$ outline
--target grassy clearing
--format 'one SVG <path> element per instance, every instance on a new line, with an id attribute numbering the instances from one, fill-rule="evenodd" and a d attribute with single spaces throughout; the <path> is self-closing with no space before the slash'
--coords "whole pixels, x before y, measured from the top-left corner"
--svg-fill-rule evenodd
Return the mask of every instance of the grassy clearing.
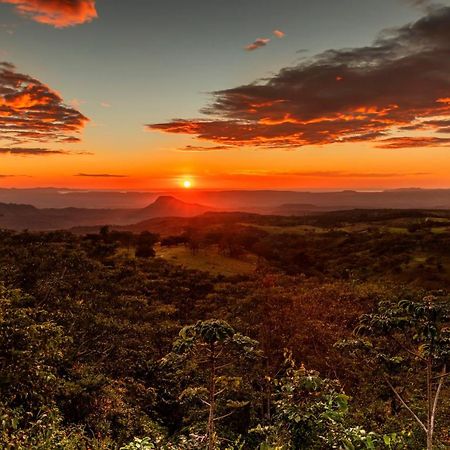
<path id="1" fill-rule="evenodd" d="M 326 229 L 308 225 L 290 226 L 276 226 L 251 224 L 245 223 L 240 224 L 244 226 L 249 226 L 255 228 L 265 231 L 271 234 L 282 234 L 286 233 L 291 234 L 297 234 L 318 233 L 323 233 L 327 231 Z"/>
<path id="2" fill-rule="evenodd" d="M 221 275 L 230 276 L 242 274 L 249 274 L 253 273 L 256 267 L 256 258 L 249 255 L 241 259 L 230 258 L 222 255 L 214 248 L 201 249 L 197 254 L 193 255 L 189 249 L 183 246 L 178 246 L 169 248 L 157 246 L 155 248 L 157 256 L 171 262 L 185 267 L 189 269 L 193 269 L 208 272 L 214 275 Z"/>

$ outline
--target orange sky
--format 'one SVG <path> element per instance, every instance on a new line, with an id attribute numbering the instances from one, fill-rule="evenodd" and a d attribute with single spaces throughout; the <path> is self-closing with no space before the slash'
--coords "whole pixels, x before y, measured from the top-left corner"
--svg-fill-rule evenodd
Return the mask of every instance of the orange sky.
<path id="1" fill-rule="evenodd" d="M 0 0 L 2 20 L 0 51 L 0 72 L 0 187 L 54 187 L 133 190 L 169 190 L 181 188 L 184 180 L 191 181 L 193 189 L 372 189 L 406 187 L 450 187 L 450 59 L 450 5 L 428 10 L 403 2 L 384 0 L 360 2 L 319 0 L 310 5 L 294 0 L 211 5 L 195 0 L 189 5 L 178 0 L 176 11 L 159 2 L 151 8 L 146 2 L 102 2 L 78 0 L 69 3 L 38 0 Z M 387 27 L 389 32 L 376 36 Z"/>
<path id="2" fill-rule="evenodd" d="M 271 151 L 243 149 L 221 152 L 187 152 L 166 148 L 149 153 L 143 152 L 136 158 L 125 162 L 119 153 L 114 158 L 114 153 L 107 150 L 99 150 L 93 155 L 69 155 L 38 157 L 26 156 L 2 156 L 2 173 L 17 176 L 0 178 L 0 186 L 7 187 L 57 186 L 62 187 L 111 189 L 133 189 L 146 190 L 179 188 L 184 180 L 191 180 L 194 188 L 200 189 L 257 188 L 376 188 L 416 186 L 429 187 L 450 186 L 450 163 L 447 149 L 422 148 L 393 150 L 373 148 L 370 143 L 362 144 L 341 144 L 290 151 L 286 150 Z M 87 175 L 120 175 L 120 177 L 78 176 L 83 173 Z"/>

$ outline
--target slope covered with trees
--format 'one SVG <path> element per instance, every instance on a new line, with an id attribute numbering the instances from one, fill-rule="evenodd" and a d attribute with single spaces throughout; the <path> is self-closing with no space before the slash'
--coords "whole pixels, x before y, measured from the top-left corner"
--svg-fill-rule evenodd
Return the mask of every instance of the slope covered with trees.
<path id="1" fill-rule="evenodd" d="M 447 257 L 445 232 L 441 241 L 424 231 L 408 231 L 396 241 L 385 231 L 315 231 L 313 235 L 276 233 L 266 225 L 232 227 L 228 224 L 212 233 L 208 227 L 188 228 L 180 238 L 161 244 L 189 246 L 197 238 L 201 246 L 227 253 L 229 258 L 240 258 L 249 251 L 258 257 L 254 273 L 230 276 L 190 270 L 157 257 L 158 237 L 148 232 L 140 235 L 103 229 L 98 233 L 80 237 L 67 232 L 33 233 L 0 232 L 0 441 L 5 449 L 310 449 L 398 449 L 449 448 L 450 408 L 448 370 L 450 366 L 450 316 L 445 267 L 433 284 L 401 275 L 372 255 L 401 258 L 419 248 Z"/>

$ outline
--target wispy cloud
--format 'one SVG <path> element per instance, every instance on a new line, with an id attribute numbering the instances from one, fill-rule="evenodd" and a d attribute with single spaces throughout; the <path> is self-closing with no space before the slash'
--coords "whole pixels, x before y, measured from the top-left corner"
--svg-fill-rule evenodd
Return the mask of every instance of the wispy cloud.
<path id="1" fill-rule="evenodd" d="M 97 17 L 97 13 L 95 4 L 95 0 L 0 0 L 0 3 L 12 4 L 18 13 L 35 21 L 41 23 L 51 25 L 58 28 L 62 28 L 82 24 L 91 21 Z"/>
<path id="2" fill-rule="evenodd" d="M 73 176 L 80 177 L 100 178 L 126 178 L 129 176 L 127 175 L 119 174 L 99 173 L 79 173 Z"/>
<path id="3" fill-rule="evenodd" d="M 71 100 L 67 103 L 72 107 L 77 109 L 81 107 L 82 105 L 88 103 L 84 100 L 75 98 Z"/>
<path id="4" fill-rule="evenodd" d="M 254 41 L 254 42 L 250 44 L 245 47 L 245 50 L 249 51 L 253 51 L 257 49 L 261 48 L 267 45 L 270 41 L 270 39 L 268 38 L 259 38 Z"/>
<path id="5" fill-rule="evenodd" d="M 14 147 L 2 147 L 0 150 L 0 155 L 5 154 L 9 155 L 26 156 L 41 156 L 64 155 L 72 155 L 76 154 L 80 155 L 91 154 L 86 152 L 72 152 L 64 150 L 56 150 L 44 148 L 36 148 Z"/>
<path id="6" fill-rule="evenodd" d="M 449 128 L 433 123 L 433 119 L 450 120 L 450 57 L 450 6 L 430 10 L 426 16 L 414 23 L 384 32 L 369 46 L 350 49 L 330 50 L 290 67 L 286 67 L 273 77 L 233 88 L 214 92 L 212 103 L 201 111 L 206 115 L 200 119 L 175 119 L 169 122 L 147 125 L 151 130 L 191 135 L 221 145 L 275 148 L 298 148 L 304 146 L 351 142 L 373 142 L 399 149 L 398 144 L 382 141 L 393 137 L 406 127 L 415 127 L 406 138 L 415 138 L 417 133 L 447 132 Z M 442 138 L 433 140 L 422 138 L 403 143 L 426 147 L 445 144 Z"/>
<path id="7" fill-rule="evenodd" d="M 273 35 L 278 38 L 280 39 L 285 37 L 286 33 L 280 30 L 276 29 L 274 30 L 273 31 Z"/>
<path id="8" fill-rule="evenodd" d="M 202 146 L 188 145 L 184 147 L 179 149 L 179 150 L 187 152 L 202 152 L 215 151 L 230 150 L 237 147 L 224 145 L 212 146 Z"/>
<path id="9" fill-rule="evenodd" d="M 14 35 L 16 27 L 12 24 L 8 24 L 5 23 L 1 24 L 0 25 L 0 31 L 1 31 L 12 36 L 13 35 Z"/>
<path id="10" fill-rule="evenodd" d="M 338 171 L 269 171 L 247 170 L 249 171 L 242 171 L 233 173 L 232 175 L 257 176 L 265 177 L 269 176 L 272 177 L 296 177 L 319 178 L 394 178 L 408 176 L 425 176 L 431 174 L 427 172 L 414 172 L 410 173 L 394 172 L 360 172 Z"/>
<path id="11" fill-rule="evenodd" d="M 386 139 L 381 140 L 377 146 L 378 148 L 391 149 L 411 148 L 418 147 L 439 147 L 443 146 L 448 147 L 450 146 L 450 138 L 428 137 L 396 137 L 392 138 Z"/>

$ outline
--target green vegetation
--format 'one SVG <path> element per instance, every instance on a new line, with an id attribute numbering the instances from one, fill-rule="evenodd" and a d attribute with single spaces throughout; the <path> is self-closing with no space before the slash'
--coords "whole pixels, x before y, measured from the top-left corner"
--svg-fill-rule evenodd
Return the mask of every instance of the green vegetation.
<path id="1" fill-rule="evenodd" d="M 156 254 L 165 260 L 184 267 L 191 269 L 208 272 L 215 275 L 222 275 L 229 276 L 243 274 L 250 274 L 256 270 L 256 258 L 251 255 L 247 255 L 239 259 L 228 257 L 223 255 L 218 252 L 217 248 L 211 247 L 200 250 L 194 254 L 185 246 L 165 247 L 160 246 L 156 248 Z"/>
<path id="2" fill-rule="evenodd" d="M 445 214 L 380 212 L 341 212 L 312 217 L 210 216 L 189 220 L 180 232 L 160 237 L 147 231 L 139 234 L 102 228 L 100 232 L 78 237 L 68 232 L 33 233 L 0 231 L 0 443 L 6 450 L 50 449 L 279 450 L 445 449 L 450 447 L 450 391 L 449 387 L 450 347 L 450 235 Z"/>

